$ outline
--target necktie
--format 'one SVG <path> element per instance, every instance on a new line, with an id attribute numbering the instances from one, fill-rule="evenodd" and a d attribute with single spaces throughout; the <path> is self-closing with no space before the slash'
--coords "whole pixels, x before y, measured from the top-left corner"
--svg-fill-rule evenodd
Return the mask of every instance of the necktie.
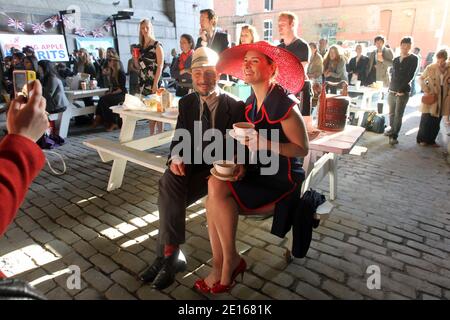
<path id="1" fill-rule="evenodd" d="M 204 102 L 203 105 L 203 111 L 201 119 L 202 125 L 202 131 L 204 132 L 212 127 L 211 124 L 211 114 L 208 106 L 206 102 Z"/>
<path id="2" fill-rule="evenodd" d="M 202 137 L 206 136 L 205 135 L 205 132 L 212 127 L 211 124 L 211 114 L 207 104 L 204 101 L 203 106 L 203 112 L 201 117 L 202 131 Z M 202 150 L 204 150 L 210 142 L 203 138 L 202 141 Z"/>

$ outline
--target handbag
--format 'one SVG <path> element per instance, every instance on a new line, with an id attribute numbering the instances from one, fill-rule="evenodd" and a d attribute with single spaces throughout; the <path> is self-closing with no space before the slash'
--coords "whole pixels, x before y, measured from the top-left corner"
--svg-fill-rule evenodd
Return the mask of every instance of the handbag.
<path id="1" fill-rule="evenodd" d="M 437 96 L 433 94 L 428 94 L 426 93 L 422 96 L 421 101 L 422 103 L 427 105 L 431 105 L 437 102 Z"/>
<path id="2" fill-rule="evenodd" d="M 62 146 L 65 142 L 64 138 L 61 137 L 55 133 L 51 132 L 50 134 L 46 133 L 43 134 L 36 142 L 42 150 L 43 149 L 53 149 L 57 147 Z"/>
<path id="3" fill-rule="evenodd" d="M 369 131 L 377 133 L 383 133 L 386 126 L 385 123 L 385 117 L 381 115 L 376 115 L 378 114 L 374 111 L 368 111 L 364 113 L 364 114 L 361 126 L 366 128 Z"/>

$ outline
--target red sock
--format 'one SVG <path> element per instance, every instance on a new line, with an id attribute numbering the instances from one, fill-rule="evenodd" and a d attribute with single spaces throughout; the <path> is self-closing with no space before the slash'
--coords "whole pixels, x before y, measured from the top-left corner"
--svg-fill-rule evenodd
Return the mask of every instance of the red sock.
<path id="1" fill-rule="evenodd" d="M 164 255 L 165 257 L 170 256 L 178 249 L 178 245 L 165 245 L 164 250 Z"/>

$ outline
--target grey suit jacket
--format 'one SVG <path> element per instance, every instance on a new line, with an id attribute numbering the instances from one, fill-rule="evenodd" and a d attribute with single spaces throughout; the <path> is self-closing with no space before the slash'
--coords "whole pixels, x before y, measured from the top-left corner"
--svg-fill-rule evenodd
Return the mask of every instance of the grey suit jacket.
<path id="1" fill-rule="evenodd" d="M 381 62 L 376 61 L 377 55 L 377 50 L 371 51 L 369 58 L 369 62 L 367 70 L 367 77 L 368 85 L 376 81 L 383 81 L 383 85 L 388 88 L 389 84 L 389 75 L 388 70 L 393 64 L 393 53 L 391 49 L 383 47 L 382 52 L 383 60 L 385 61 Z"/>

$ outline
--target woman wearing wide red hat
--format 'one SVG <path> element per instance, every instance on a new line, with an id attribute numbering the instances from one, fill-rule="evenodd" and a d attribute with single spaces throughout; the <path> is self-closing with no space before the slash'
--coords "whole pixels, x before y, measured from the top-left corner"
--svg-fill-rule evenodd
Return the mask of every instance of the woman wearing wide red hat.
<path id="1" fill-rule="evenodd" d="M 252 86 L 253 94 L 247 99 L 245 112 L 247 121 L 254 124 L 256 131 L 255 138 L 248 140 L 241 139 L 240 142 L 247 145 L 251 153 L 265 152 L 269 151 L 278 161 L 278 169 L 275 174 L 265 175 L 264 171 L 269 165 L 258 162 L 246 166 L 238 165 L 233 182 L 220 180 L 214 176 L 209 179 L 208 188 L 208 197 L 206 205 L 208 229 L 213 255 L 212 271 L 207 277 L 196 281 L 195 288 L 204 293 L 220 293 L 230 291 L 235 283 L 235 278 L 246 270 L 246 262 L 237 252 L 235 244 L 238 214 L 258 214 L 277 211 L 277 205 L 295 195 L 294 191 L 298 190 L 304 178 L 304 172 L 297 158 L 305 156 L 308 152 L 308 136 L 295 97 L 289 93 L 301 91 L 304 80 L 304 73 L 300 61 L 288 51 L 262 41 L 251 44 L 240 45 L 226 50 L 222 53 L 216 68 L 218 72 L 231 75 L 243 80 Z"/>

